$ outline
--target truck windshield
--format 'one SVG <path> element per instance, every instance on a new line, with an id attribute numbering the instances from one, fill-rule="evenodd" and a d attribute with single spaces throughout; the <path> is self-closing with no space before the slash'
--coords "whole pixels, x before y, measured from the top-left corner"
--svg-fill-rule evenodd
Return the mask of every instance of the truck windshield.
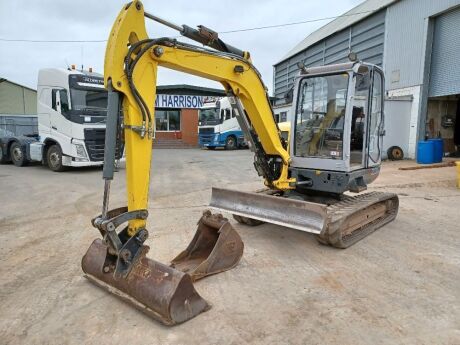
<path id="1" fill-rule="evenodd" d="M 80 117 L 81 122 L 86 123 L 105 123 L 107 112 L 107 103 L 108 93 L 104 90 L 100 90 L 76 88 L 72 88 L 70 91 L 71 97 L 71 112 L 75 118 L 75 116 Z"/>
<path id="2" fill-rule="evenodd" d="M 83 124 L 86 123 L 105 123 L 107 114 L 107 104 L 108 94 L 104 87 L 104 79 L 98 75 L 72 74 L 69 77 L 70 101 L 71 101 L 70 110 L 67 117 L 70 121 Z"/>
<path id="3" fill-rule="evenodd" d="M 105 112 L 107 108 L 107 98 L 108 96 L 107 91 L 103 90 L 99 91 L 99 90 L 72 89 L 71 89 L 71 95 L 72 109 L 77 110 L 92 109 L 101 111 Z"/>
<path id="4" fill-rule="evenodd" d="M 72 108 L 76 110 L 80 110 L 89 108 L 92 109 L 103 110 L 105 111 L 107 107 L 107 92 L 103 91 L 85 90 L 73 89 L 71 92 Z"/>
<path id="5" fill-rule="evenodd" d="M 200 125 L 204 126 L 205 125 L 217 125 L 221 123 L 221 120 L 219 114 L 219 108 L 209 108 L 205 109 L 200 109 L 199 114 L 199 119 Z"/>

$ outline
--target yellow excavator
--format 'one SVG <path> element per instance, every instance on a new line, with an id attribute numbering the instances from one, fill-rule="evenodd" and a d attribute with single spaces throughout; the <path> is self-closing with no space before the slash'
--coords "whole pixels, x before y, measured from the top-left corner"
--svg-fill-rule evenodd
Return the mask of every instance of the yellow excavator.
<path id="1" fill-rule="evenodd" d="M 210 207 L 230 213 L 238 222 L 252 226 L 268 222 L 315 234 L 320 242 L 339 248 L 346 248 L 395 218 L 398 210 L 398 197 L 391 193 L 368 193 L 352 196 L 344 192 L 361 193 L 379 175 L 383 133 L 384 77 L 380 67 L 350 58 L 350 62 L 309 68 L 299 64 L 300 72 L 294 84 L 292 96 L 293 112 L 291 124 L 283 129 L 276 123 L 265 86 L 248 53 L 223 42 L 216 32 L 204 26 L 195 29 L 185 25 L 177 25 L 145 11 L 140 1 L 133 1 L 123 7 L 113 25 L 106 48 L 104 77 L 108 95 L 108 108 L 103 176 L 105 180 L 102 213 L 91 221 L 103 237 L 93 242 L 82 260 L 82 268 L 89 280 L 115 294 L 167 325 L 181 323 L 209 309 L 210 305 L 194 290 L 193 281 L 235 267 L 243 254 L 243 242 L 228 220 L 221 215 L 206 210 L 198 223 L 198 228 L 189 246 L 167 265 L 146 257 L 149 247 L 144 244 L 147 238 L 148 197 L 154 125 L 157 68 L 161 66 L 219 82 L 225 89 L 246 139 L 254 153 L 254 168 L 264 180 L 265 188 L 256 193 L 213 188 Z M 126 157 L 127 206 L 109 210 L 110 183 L 114 176 L 115 151 L 123 140 Z M 145 17 L 179 31 L 183 36 L 202 44 L 198 46 L 166 37 L 149 39 L 145 26 Z"/>

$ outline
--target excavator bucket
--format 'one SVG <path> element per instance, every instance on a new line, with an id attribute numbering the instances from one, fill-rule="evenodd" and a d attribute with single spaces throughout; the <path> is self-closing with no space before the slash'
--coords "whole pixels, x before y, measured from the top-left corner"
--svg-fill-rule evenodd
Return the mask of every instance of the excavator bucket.
<path id="1" fill-rule="evenodd" d="M 244 245 L 239 235 L 234 229 L 227 219 L 223 218 L 221 214 L 213 214 L 208 210 L 203 213 L 203 215 L 198 223 L 198 228 L 189 246 L 175 258 L 171 261 L 171 267 L 181 271 L 190 275 L 193 281 L 195 281 L 209 275 L 215 274 L 232 268 L 236 266 L 240 260 L 243 254 Z"/>
<path id="2" fill-rule="evenodd" d="M 198 223 L 198 228 L 189 246 L 172 261 L 171 267 L 146 257 L 149 247 L 143 245 L 138 259 L 133 262 L 131 270 L 126 277 L 115 278 L 112 267 L 107 266 L 106 258 L 110 251 L 105 243 L 97 238 L 91 245 L 82 260 L 82 268 L 89 280 L 99 286 L 129 302 L 145 313 L 167 325 L 172 325 L 184 322 L 209 309 L 211 305 L 198 294 L 193 285 L 193 281 L 230 269 L 237 265 L 242 256 L 244 245 L 240 237 L 227 220 L 220 214 L 213 214 L 209 211 L 205 211 Z"/>
<path id="3" fill-rule="evenodd" d="M 210 305 L 198 294 L 193 285 L 190 275 L 145 257 L 145 253 L 134 265 L 127 278 L 114 279 L 113 272 L 104 272 L 104 264 L 107 253 L 107 247 L 100 239 L 96 239 L 91 245 L 82 260 L 82 267 L 88 279 L 93 283 L 130 303 L 143 312 L 167 325 L 174 325 L 184 322 L 209 309 Z"/>

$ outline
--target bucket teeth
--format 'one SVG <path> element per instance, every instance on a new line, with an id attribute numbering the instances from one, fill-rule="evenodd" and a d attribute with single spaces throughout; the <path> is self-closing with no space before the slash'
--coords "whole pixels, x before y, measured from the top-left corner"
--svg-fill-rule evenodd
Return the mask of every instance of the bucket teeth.
<path id="1" fill-rule="evenodd" d="M 239 235 L 226 218 L 223 218 L 221 214 L 213 214 L 209 211 L 205 211 L 198 223 L 198 228 L 192 240 L 186 249 L 171 261 L 171 267 L 189 274 L 194 281 L 210 275 L 228 270 L 236 266 L 240 260 L 243 254 L 244 245 Z"/>

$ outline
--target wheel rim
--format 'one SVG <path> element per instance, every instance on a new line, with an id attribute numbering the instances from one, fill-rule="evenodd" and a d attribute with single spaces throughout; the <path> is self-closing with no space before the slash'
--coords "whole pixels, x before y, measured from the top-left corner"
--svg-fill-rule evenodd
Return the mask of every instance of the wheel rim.
<path id="1" fill-rule="evenodd" d="M 49 156 L 49 162 L 52 167 L 55 168 L 59 166 L 59 156 L 56 152 L 52 152 Z"/>
<path id="2" fill-rule="evenodd" d="M 228 146 L 230 147 L 234 147 L 235 143 L 235 140 L 233 138 L 229 138 L 227 142 Z"/>
<path id="3" fill-rule="evenodd" d="M 22 150 L 18 147 L 14 147 L 16 148 L 13 148 L 12 152 L 13 158 L 15 161 L 20 161 L 22 159 L 23 155 Z"/>

